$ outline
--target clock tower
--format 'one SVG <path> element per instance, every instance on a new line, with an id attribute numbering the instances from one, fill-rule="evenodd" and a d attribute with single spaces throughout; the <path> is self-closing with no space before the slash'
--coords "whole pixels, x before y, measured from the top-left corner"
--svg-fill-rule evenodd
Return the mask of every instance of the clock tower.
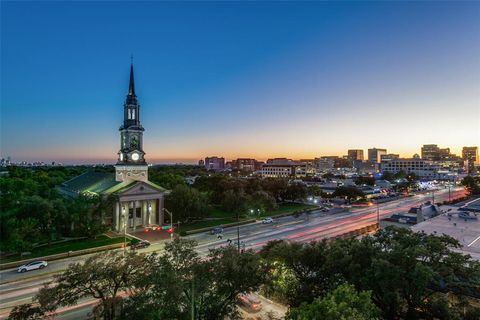
<path id="1" fill-rule="evenodd" d="M 145 158 L 145 153 L 143 150 L 143 133 L 144 129 L 140 123 L 140 109 L 135 92 L 134 77 L 133 62 L 130 68 L 130 76 L 128 93 L 124 105 L 124 119 L 123 124 L 120 128 L 120 149 L 118 153 L 118 160 L 115 167 L 116 171 L 116 181 L 136 180 L 143 181 L 148 181 L 148 167 Z"/>

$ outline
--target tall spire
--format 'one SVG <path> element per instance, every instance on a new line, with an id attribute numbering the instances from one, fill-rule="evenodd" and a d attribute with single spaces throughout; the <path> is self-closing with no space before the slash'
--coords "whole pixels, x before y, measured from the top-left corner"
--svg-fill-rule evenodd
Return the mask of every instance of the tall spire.
<path id="1" fill-rule="evenodd" d="M 134 76 L 133 63 L 133 56 L 130 58 L 132 59 L 130 71 L 130 75 L 129 86 L 128 95 L 131 96 L 135 96 Z"/>

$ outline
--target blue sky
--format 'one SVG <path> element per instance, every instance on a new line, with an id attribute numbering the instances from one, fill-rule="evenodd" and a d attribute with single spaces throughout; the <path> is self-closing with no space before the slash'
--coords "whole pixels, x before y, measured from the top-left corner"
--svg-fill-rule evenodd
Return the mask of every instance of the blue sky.
<path id="1" fill-rule="evenodd" d="M 127 91 L 130 54 L 134 55 L 137 94 L 141 103 L 147 159 L 153 162 L 194 161 L 208 155 L 266 158 L 277 156 L 300 158 L 346 153 L 347 148 L 386 147 L 389 151 L 410 157 L 424 143 L 435 143 L 458 152 L 463 145 L 480 145 L 480 3 L 472 2 L 137 2 L 1 2 L 1 157 L 9 155 L 15 160 L 54 160 L 68 162 L 115 162 L 118 145 L 123 103 Z"/>

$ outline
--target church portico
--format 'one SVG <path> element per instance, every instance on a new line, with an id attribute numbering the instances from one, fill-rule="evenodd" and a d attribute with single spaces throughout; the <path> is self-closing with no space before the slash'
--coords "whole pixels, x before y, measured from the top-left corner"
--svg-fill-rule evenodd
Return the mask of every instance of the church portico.
<path id="1" fill-rule="evenodd" d="M 120 196 L 119 200 L 116 204 L 115 216 L 114 221 L 118 221 L 114 228 L 118 231 L 123 231 L 126 227 L 126 231 L 134 231 L 139 228 L 155 226 L 162 226 L 164 222 L 163 207 L 163 196 L 153 195 L 141 196 Z"/>

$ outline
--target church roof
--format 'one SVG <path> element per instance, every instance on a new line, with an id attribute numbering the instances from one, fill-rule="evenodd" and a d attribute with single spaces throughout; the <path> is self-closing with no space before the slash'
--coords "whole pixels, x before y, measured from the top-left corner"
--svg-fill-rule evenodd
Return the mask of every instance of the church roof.
<path id="1" fill-rule="evenodd" d="M 88 171 L 63 183 L 60 187 L 61 191 L 65 193 L 74 194 L 79 194 L 85 192 L 89 192 L 98 194 L 101 193 L 110 188 L 121 183 L 117 181 L 116 182 L 114 173 L 96 172 L 92 171 Z"/>
<path id="2" fill-rule="evenodd" d="M 106 190 L 104 190 L 104 193 L 108 194 L 117 193 L 121 193 L 128 190 L 129 189 L 138 183 L 142 182 L 156 189 L 161 192 L 166 192 L 168 191 L 164 188 L 150 181 L 136 181 L 128 180 L 130 181 L 125 181 L 113 186 L 110 188 Z"/>
<path id="3" fill-rule="evenodd" d="M 108 194 L 121 193 L 129 189 L 138 183 L 143 182 L 148 185 L 161 192 L 168 192 L 166 189 L 150 181 L 141 181 L 129 180 L 121 182 L 115 180 L 115 173 L 109 173 L 88 171 L 72 179 L 65 182 L 59 187 L 59 191 L 70 196 L 76 196 L 82 193 Z"/>

